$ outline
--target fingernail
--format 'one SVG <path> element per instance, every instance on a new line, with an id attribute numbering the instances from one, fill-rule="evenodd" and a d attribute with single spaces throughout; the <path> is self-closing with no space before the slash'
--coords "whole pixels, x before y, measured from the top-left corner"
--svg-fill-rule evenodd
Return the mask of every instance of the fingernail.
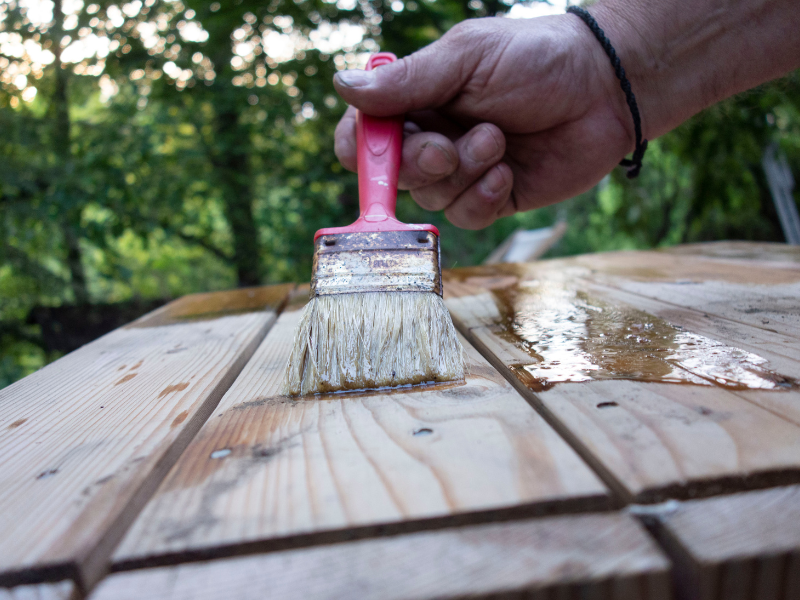
<path id="1" fill-rule="evenodd" d="M 346 70 L 335 73 L 335 79 L 342 85 L 355 88 L 368 86 L 374 81 L 375 77 L 374 71 L 354 70 Z"/>
<path id="2" fill-rule="evenodd" d="M 476 162 L 482 162 L 487 161 L 492 158 L 496 157 L 499 151 L 499 147 L 496 138 L 488 129 L 484 127 L 475 132 L 469 141 L 467 147 L 467 153 L 472 160 Z"/>
<path id="3" fill-rule="evenodd" d="M 506 186 L 506 181 L 500 169 L 496 167 L 494 167 L 484 176 L 480 184 L 482 188 L 487 195 L 494 195 L 501 191 Z"/>
<path id="4" fill-rule="evenodd" d="M 425 142 L 417 160 L 418 167 L 425 173 L 433 176 L 449 174 L 453 169 L 453 161 L 451 155 L 440 146 L 434 142 Z"/>

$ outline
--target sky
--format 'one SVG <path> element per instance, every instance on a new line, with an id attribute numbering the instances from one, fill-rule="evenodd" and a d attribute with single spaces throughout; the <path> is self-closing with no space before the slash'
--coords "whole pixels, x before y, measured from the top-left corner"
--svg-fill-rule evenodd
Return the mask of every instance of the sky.
<path id="1" fill-rule="evenodd" d="M 531 18 L 535 17 L 559 14 L 563 14 L 566 10 L 569 0 L 548 0 L 550 1 L 535 2 L 524 4 L 516 4 L 511 7 L 508 16 L 514 18 Z M 576 4 L 575 0 L 570 4 Z"/>

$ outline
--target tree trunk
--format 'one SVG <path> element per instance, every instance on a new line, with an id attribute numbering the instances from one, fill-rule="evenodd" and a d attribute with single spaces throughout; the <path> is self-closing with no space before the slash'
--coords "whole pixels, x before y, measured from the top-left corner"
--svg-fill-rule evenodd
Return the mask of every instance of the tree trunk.
<path id="1" fill-rule="evenodd" d="M 237 271 L 238 285 L 242 287 L 260 285 L 260 246 L 252 208 L 252 195 L 250 165 L 250 150 L 249 135 L 239 124 L 239 113 L 231 106 L 217 114 L 216 123 L 216 141 L 218 152 L 214 160 L 215 174 L 222 189 L 225 214 L 233 237 L 234 253 L 234 262 Z"/>
<path id="2" fill-rule="evenodd" d="M 61 175 L 60 180 L 57 184 L 56 199 L 63 205 L 59 207 L 62 234 L 66 248 L 66 262 L 70 273 L 71 289 L 76 304 L 88 304 L 89 298 L 86 277 L 79 243 L 81 228 L 81 220 L 82 206 L 79 199 L 74 196 L 75 191 L 69 189 L 68 180 L 70 176 L 71 151 L 70 122 L 68 100 L 68 72 L 62 68 L 60 39 L 63 33 L 63 21 L 62 0 L 54 0 L 54 39 L 53 50 L 54 54 L 55 86 L 50 108 L 52 112 L 54 149 L 60 159 Z"/>

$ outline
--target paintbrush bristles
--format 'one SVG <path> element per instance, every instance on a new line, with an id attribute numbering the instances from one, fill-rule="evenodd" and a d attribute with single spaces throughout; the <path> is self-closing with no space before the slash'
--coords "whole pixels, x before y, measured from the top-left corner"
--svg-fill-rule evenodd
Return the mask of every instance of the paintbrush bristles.
<path id="1" fill-rule="evenodd" d="M 314 297 L 305 308 L 295 334 L 293 350 L 290 355 L 281 393 L 285 395 L 303 395 L 316 393 L 398 386 L 408 384 L 464 380 L 463 350 L 448 312 L 441 297 L 436 293 L 396 292 L 372 292 L 368 293 L 327 295 Z"/>

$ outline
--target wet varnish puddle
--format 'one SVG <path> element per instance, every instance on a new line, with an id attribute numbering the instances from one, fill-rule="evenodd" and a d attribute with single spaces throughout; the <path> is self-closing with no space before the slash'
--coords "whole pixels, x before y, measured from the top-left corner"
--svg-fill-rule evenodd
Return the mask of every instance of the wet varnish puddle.
<path id="1" fill-rule="evenodd" d="M 615 379 L 710 386 L 714 385 L 733 390 L 757 389 L 778 390 L 794 387 L 797 383 L 768 369 L 766 359 L 754 354 L 684 330 L 663 320 L 631 307 L 611 305 L 577 290 L 570 289 L 560 282 L 529 281 L 492 291 L 500 315 L 495 332 L 531 356 L 533 362 L 510 367 L 534 391 L 545 390 L 557 383 Z"/>

